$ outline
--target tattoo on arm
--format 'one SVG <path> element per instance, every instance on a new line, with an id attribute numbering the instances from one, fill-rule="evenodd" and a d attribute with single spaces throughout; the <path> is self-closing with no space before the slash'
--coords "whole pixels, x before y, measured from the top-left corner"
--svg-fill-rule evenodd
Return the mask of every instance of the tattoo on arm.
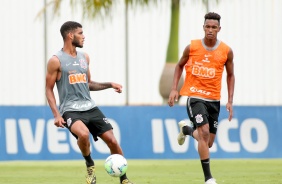
<path id="1" fill-rule="evenodd" d="M 109 88 L 113 87 L 111 86 L 113 85 L 109 82 L 99 83 L 100 82 L 90 81 L 89 84 L 89 90 L 92 91 L 96 91 L 103 90 Z"/>

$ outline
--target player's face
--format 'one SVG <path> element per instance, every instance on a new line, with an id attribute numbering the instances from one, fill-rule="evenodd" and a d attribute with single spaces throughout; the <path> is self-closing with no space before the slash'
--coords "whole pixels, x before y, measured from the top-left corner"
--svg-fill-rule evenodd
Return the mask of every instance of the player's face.
<path id="1" fill-rule="evenodd" d="M 76 47 L 82 48 L 84 43 L 85 35 L 84 37 L 82 28 L 78 28 L 74 31 L 73 35 L 74 33 L 73 37 L 74 36 L 73 38 L 72 45 Z"/>
<path id="2" fill-rule="evenodd" d="M 203 28 L 205 32 L 205 37 L 208 39 L 215 39 L 217 38 L 217 34 L 220 30 L 221 28 L 218 21 L 216 20 L 211 19 L 207 19 L 204 24 L 203 27 Z"/>

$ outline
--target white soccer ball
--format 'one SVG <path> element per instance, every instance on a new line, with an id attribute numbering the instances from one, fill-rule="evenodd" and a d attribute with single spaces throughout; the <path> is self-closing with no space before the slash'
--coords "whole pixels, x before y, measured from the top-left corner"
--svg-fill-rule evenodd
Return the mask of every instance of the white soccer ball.
<path id="1" fill-rule="evenodd" d="M 110 176 L 115 177 L 119 177 L 125 174 L 127 170 L 128 166 L 127 164 L 127 160 L 121 155 L 117 154 L 112 154 L 114 155 L 110 155 L 105 161 L 105 162 L 104 166 L 106 171 Z"/>

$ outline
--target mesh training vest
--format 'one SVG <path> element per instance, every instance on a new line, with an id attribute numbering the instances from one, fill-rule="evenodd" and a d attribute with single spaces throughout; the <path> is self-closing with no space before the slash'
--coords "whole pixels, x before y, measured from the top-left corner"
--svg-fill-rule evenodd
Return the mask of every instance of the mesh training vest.
<path id="1" fill-rule="evenodd" d="M 56 83 L 58 91 L 60 104 L 59 109 L 62 116 L 65 111 L 86 111 L 96 106 L 94 100 L 91 99 L 90 94 L 88 83 L 88 78 L 87 71 L 89 67 L 84 54 L 81 52 L 77 51 L 77 56 L 73 57 L 67 54 L 62 50 L 60 50 L 54 55 L 58 57 L 61 65 L 61 77 Z"/>
<path id="2" fill-rule="evenodd" d="M 186 73 L 185 82 L 179 94 L 183 96 L 196 97 L 207 99 L 215 100 L 219 101 L 221 96 L 221 90 L 222 72 L 223 74 L 225 64 L 227 60 L 228 53 L 230 49 L 226 44 L 220 41 L 210 50 L 207 49 L 202 40 L 192 40 L 190 45 L 190 49 L 189 58 L 185 66 Z"/>

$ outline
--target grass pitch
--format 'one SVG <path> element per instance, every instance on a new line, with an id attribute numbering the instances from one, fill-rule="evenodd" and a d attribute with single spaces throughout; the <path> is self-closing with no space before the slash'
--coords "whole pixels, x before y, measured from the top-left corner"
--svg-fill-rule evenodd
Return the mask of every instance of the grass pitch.
<path id="1" fill-rule="evenodd" d="M 0 162 L 0 183 L 4 184 L 85 184 L 85 177 L 86 171 L 83 160 L 77 161 L 18 161 Z M 199 160 L 128 160 L 128 169 L 127 176 L 136 184 L 179 184 L 183 183 L 198 184 L 204 184 L 203 175 L 200 162 Z M 217 180 L 218 184 L 282 184 L 282 159 L 239 159 L 229 160 L 211 159 L 211 168 L 213 175 Z M 104 162 L 103 160 L 95 160 L 96 168 L 97 184 L 119 184 L 119 179 L 108 176 L 103 166 Z"/>

